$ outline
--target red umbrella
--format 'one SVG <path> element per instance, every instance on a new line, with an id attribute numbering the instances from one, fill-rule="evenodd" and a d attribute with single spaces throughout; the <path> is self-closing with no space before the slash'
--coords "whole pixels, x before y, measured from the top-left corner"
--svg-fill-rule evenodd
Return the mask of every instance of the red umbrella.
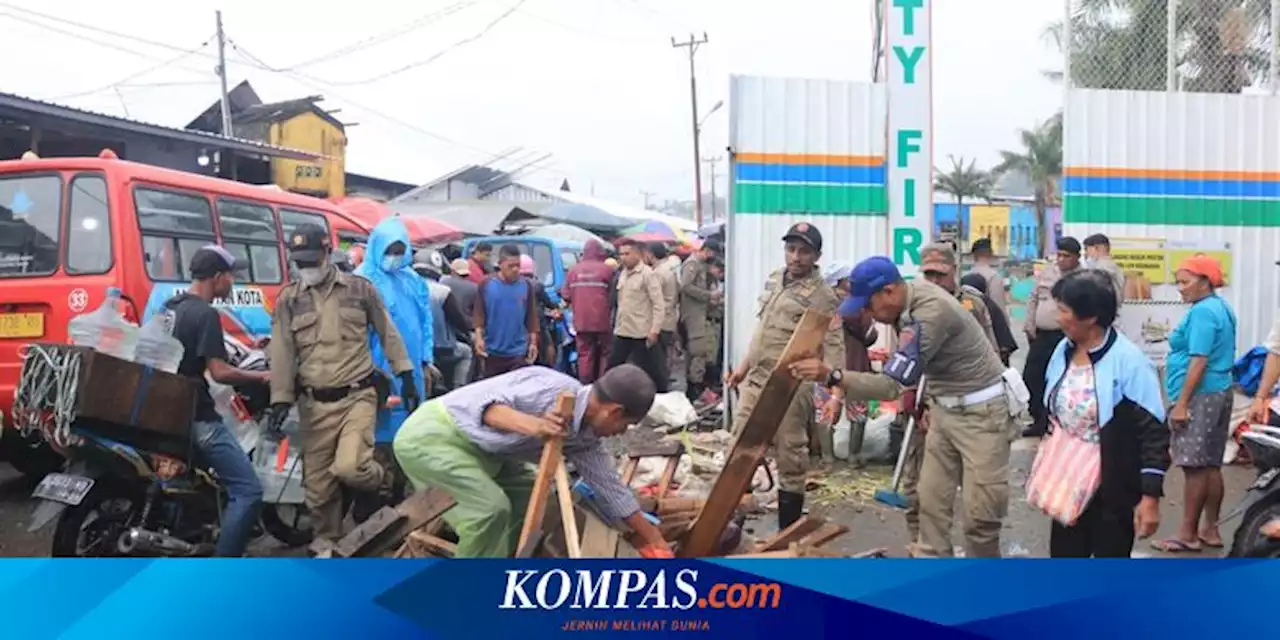
<path id="1" fill-rule="evenodd" d="M 417 216 L 401 216 L 401 220 L 409 231 L 411 242 L 415 244 L 427 244 L 449 242 L 460 240 L 464 234 L 460 229 L 449 224 L 429 217 Z"/>
<path id="2" fill-rule="evenodd" d="M 464 235 L 461 230 L 447 223 L 427 217 L 401 217 L 410 235 L 411 242 L 415 244 L 427 244 L 439 242 L 447 242 L 461 239 Z M 367 198 L 355 197 L 336 199 L 335 204 L 346 213 L 371 228 L 384 219 L 395 214 L 385 204 Z"/>

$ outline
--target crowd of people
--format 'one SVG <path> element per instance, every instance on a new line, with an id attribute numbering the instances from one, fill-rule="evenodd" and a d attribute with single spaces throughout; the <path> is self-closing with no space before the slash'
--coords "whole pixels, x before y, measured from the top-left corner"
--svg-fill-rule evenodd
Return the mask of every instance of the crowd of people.
<path id="1" fill-rule="evenodd" d="M 1128 556 L 1135 539 L 1155 533 L 1166 470 L 1176 464 L 1186 473 L 1185 509 L 1178 535 L 1152 544 L 1165 552 L 1190 552 L 1223 545 L 1216 527 L 1223 496 L 1220 468 L 1230 412 L 1236 316 L 1215 290 L 1225 284 L 1222 268 L 1213 258 L 1197 254 L 1176 266 L 1177 287 L 1191 308 L 1172 335 L 1164 381 L 1144 354 L 1115 328 L 1124 301 L 1123 276 L 1103 235 L 1059 240 L 1055 262 L 1040 270 L 1027 310 L 1028 355 L 1021 373 L 1009 367 L 1015 350 L 1007 286 L 994 265 L 989 241 L 973 244 L 974 269 L 964 276 L 955 246 L 937 242 L 921 249 L 921 279 L 907 279 L 884 256 L 821 268 L 823 235 L 810 223 L 794 224 L 783 237 L 785 261 L 764 283 L 748 353 L 724 367 L 720 343 L 724 313 L 722 245 L 710 240 L 683 261 L 664 245 L 621 240 L 616 261 L 600 243 L 589 242 L 553 301 L 516 245 L 477 244 L 468 257 L 448 262 L 436 251 L 412 251 L 404 224 L 393 218 L 378 225 L 355 272 L 341 267 L 322 228 L 299 227 L 289 242 L 297 277 L 276 302 L 271 346 L 271 424 L 277 427 L 296 404 L 304 430 L 304 485 L 319 539 L 340 539 L 346 509 L 385 503 L 399 476 L 418 488 L 447 489 L 459 502 L 445 517 L 459 537 L 458 556 L 510 556 L 532 478 L 525 463 L 537 460 L 543 436 L 563 435 L 566 455 L 597 495 L 604 515 L 628 522 L 651 558 L 671 555 L 658 531 L 644 515 L 600 442 L 646 415 L 656 396 L 682 381 L 690 399 L 715 403 L 717 389 L 739 389 L 732 429 L 743 429 L 806 310 L 833 316 L 819 355 L 785 365 L 803 384 L 788 406 L 774 442 L 778 469 L 778 527 L 785 528 L 802 516 L 812 452 L 829 449 L 830 429 L 846 411 L 854 427 L 851 446 L 856 461 L 869 400 L 899 400 L 900 416 L 916 420 L 904 467 L 910 554 L 921 557 L 950 556 L 956 488 L 963 492 L 965 554 L 997 558 L 1008 499 L 1010 444 L 1020 435 L 1044 438 L 1031 474 L 1029 502 L 1053 516 L 1051 556 Z M 213 300 L 243 265 L 213 246 L 203 253 L 192 292 Z M 234 379 L 212 340 L 179 336 L 188 350 L 182 373 Z M 576 370 L 560 371 L 550 327 L 571 309 L 578 357 Z M 262 491 L 248 481 L 229 484 L 228 531 L 255 513 Z M 877 371 L 868 350 L 886 329 L 896 335 L 896 347 Z M 1268 391 L 1280 377 L 1279 331 L 1263 380 Z M 578 397 L 573 417 L 552 414 L 558 392 Z M 221 426 L 210 418 L 201 440 L 218 443 Z M 228 556 L 243 552 L 240 536 L 218 549 Z M 184 312 L 205 320 L 207 303 Z"/>

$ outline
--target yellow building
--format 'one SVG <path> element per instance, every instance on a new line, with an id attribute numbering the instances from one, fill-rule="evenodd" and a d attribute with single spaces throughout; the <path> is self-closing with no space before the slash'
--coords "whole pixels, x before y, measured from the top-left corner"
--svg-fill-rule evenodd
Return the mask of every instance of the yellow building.
<path id="1" fill-rule="evenodd" d="M 263 103 L 247 81 L 236 86 L 228 95 L 232 118 L 232 133 L 234 137 L 264 142 L 277 146 L 315 153 L 321 157 L 314 161 L 271 158 L 271 182 L 285 190 L 325 198 L 339 198 L 346 195 L 345 172 L 345 156 L 347 141 L 344 124 L 317 104 L 323 100 L 323 96 L 313 96 L 273 103 Z M 186 128 L 221 133 L 221 104 L 217 101 Z"/>

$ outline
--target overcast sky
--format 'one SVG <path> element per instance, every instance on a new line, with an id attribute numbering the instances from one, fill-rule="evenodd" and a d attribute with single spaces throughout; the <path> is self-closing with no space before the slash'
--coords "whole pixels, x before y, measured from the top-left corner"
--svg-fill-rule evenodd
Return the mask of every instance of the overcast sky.
<path id="1" fill-rule="evenodd" d="M 454 168 L 517 147 L 529 158 L 553 154 L 528 180 L 551 186 L 567 176 L 574 190 L 636 205 L 643 201 L 642 190 L 656 192 L 655 201 L 693 197 L 688 64 L 685 49 L 673 50 L 670 37 L 706 32 L 711 41 L 698 51 L 699 101 L 704 111 L 727 96 L 729 75 L 733 73 L 869 81 L 871 73 L 871 0 L 424 0 L 414 3 L 381 0 L 290 2 L 235 0 L 178 3 L 169 1 L 0 0 L 0 90 L 172 126 L 182 126 L 218 97 L 213 55 L 214 10 L 221 8 L 228 37 L 231 84 L 247 78 L 268 102 L 319 93 L 349 123 L 349 171 L 422 184 Z M 935 155 L 942 166 L 948 154 L 976 157 L 983 166 L 993 164 L 1000 148 L 1014 148 L 1016 127 L 1030 127 L 1059 108 L 1063 90 L 1043 78 L 1041 71 L 1059 66 L 1060 57 L 1042 37 L 1046 25 L 1062 14 L 1061 0 L 954 0 L 939 2 L 934 14 Z M 728 105 L 704 127 L 704 156 L 725 149 Z M 329 59 L 314 59 L 396 30 L 406 33 Z M 37 13 L 151 41 L 139 42 L 40 17 Z M 162 67 L 156 67 L 208 42 L 203 49 Z M 514 8 L 508 16 L 478 38 L 487 25 Z M 103 88 L 152 68 L 114 88 Z"/>

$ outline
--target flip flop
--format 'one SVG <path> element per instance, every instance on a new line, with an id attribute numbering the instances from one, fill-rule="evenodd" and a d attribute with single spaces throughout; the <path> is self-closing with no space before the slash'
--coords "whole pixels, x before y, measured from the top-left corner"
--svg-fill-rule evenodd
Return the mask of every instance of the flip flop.
<path id="1" fill-rule="evenodd" d="M 1162 539 L 1164 540 L 1153 541 L 1150 545 L 1153 549 L 1164 553 L 1173 554 L 1183 554 L 1200 553 L 1203 549 L 1198 546 L 1193 546 L 1177 538 Z"/>
<path id="2" fill-rule="evenodd" d="M 1199 540 L 1202 546 L 1212 549 L 1224 549 L 1224 542 L 1220 540 L 1221 541 L 1216 542 L 1212 542 L 1203 537 L 1198 537 Z"/>

